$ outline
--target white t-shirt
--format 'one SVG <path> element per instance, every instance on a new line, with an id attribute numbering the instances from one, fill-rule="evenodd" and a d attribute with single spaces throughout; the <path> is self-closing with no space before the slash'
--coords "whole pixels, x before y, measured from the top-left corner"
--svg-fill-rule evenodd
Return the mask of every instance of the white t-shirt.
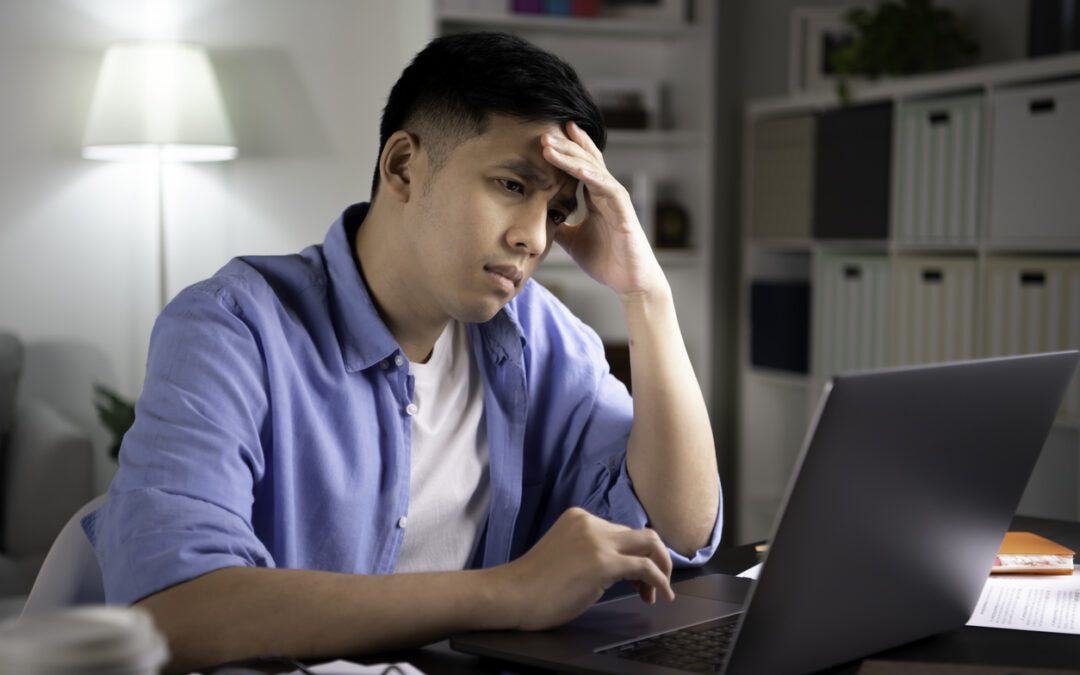
<path id="1" fill-rule="evenodd" d="M 487 516 L 490 493 L 488 446 L 484 414 L 482 381 L 471 351 L 465 324 L 452 320 L 436 342 L 428 362 L 423 364 L 410 363 L 410 373 L 414 379 L 413 403 L 417 406 L 412 427 L 410 495 L 405 534 L 394 572 L 448 571 L 464 569 L 472 558 Z"/>

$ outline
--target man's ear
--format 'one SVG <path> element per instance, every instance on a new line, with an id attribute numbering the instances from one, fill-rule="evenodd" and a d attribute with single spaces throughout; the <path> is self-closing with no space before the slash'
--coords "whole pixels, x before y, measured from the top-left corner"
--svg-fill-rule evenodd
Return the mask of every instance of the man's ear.
<path id="1" fill-rule="evenodd" d="M 384 187 L 400 202 L 408 202 L 413 186 L 413 180 L 417 170 L 417 164 L 420 160 L 419 140 L 415 135 L 403 130 L 398 130 L 388 138 L 380 158 L 380 184 Z"/>

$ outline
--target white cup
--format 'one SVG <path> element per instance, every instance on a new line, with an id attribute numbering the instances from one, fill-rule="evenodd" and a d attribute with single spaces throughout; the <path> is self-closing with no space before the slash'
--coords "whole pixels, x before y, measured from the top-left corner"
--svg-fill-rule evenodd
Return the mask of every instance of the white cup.
<path id="1" fill-rule="evenodd" d="M 98 675 L 157 675 L 170 656 L 163 636 L 157 630 L 150 615 L 142 609 L 113 606 L 86 606 L 36 614 L 3 622 L 0 626 L 0 675 L 79 675 L 84 673 Z"/>

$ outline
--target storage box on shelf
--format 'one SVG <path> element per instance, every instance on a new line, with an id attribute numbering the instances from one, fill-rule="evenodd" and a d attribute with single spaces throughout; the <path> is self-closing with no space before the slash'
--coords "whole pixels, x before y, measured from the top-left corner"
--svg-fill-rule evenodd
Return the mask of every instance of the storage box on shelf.
<path id="1" fill-rule="evenodd" d="M 997 92 L 991 97 L 994 119 L 992 142 L 992 164 L 989 239 L 994 244 L 1035 244 L 1080 247 L 1080 151 L 1080 81 L 1070 81 Z"/>
<path id="2" fill-rule="evenodd" d="M 745 119 L 743 222 L 744 242 L 739 473 L 739 541 L 768 535 L 768 505 L 779 503 L 787 477 L 775 477 L 781 464 L 788 472 L 825 380 L 837 372 L 1080 347 L 1080 97 L 1080 54 L 900 80 L 856 89 L 852 107 L 843 107 L 829 94 L 818 93 L 750 103 Z M 761 284 L 794 276 L 811 284 L 810 373 L 779 375 L 761 368 L 751 354 L 761 332 Z M 1080 510 L 1080 378 L 1072 383 L 1023 504 L 1039 515 L 1076 518 Z M 781 439 L 773 429 L 803 425 Z M 776 267 L 786 262 L 793 268 L 789 276 Z"/>
<path id="3" fill-rule="evenodd" d="M 982 165 L 983 99 L 981 95 L 901 103 L 898 115 L 897 162 L 892 193 L 894 238 L 897 242 L 917 244 L 955 243 L 975 246 L 978 217 L 979 170 Z"/>
<path id="4" fill-rule="evenodd" d="M 969 359 L 975 355 L 976 261 L 972 258 L 918 257 L 905 257 L 894 260 L 892 269 L 891 326 L 891 364 L 908 365 Z"/>

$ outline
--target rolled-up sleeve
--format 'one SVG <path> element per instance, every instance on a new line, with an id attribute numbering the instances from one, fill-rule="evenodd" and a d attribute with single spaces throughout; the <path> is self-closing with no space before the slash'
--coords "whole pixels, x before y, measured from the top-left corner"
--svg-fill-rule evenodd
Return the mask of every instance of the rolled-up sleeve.
<path id="1" fill-rule="evenodd" d="M 137 404 L 135 423 L 123 439 L 119 471 L 111 486 L 106 504 L 81 522 L 102 568 L 107 602 L 129 604 L 158 591 L 220 568 L 242 566 L 274 567 L 274 560 L 251 526 L 254 489 L 264 472 L 263 437 L 268 407 L 265 369 L 258 340 L 238 303 L 218 286 L 206 282 L 186 290 L 167 306 L 155 324 L 151 340 L 145 385 Z"/>
<path id="2" fill-rule="evenodd" d="M 627 448 L 633 417 L 633 402 L 623 383 L 606 371 L 599 379 L 588 417 L 579 441 L 579 456 L 585 459 L 578 482 L 586 487 L 581 506 L 592 513 L 613 522 L 634 528 L 641 528 L 649 525 L 648 515 L 637 496 L 627 466 Z M 708 543 L 689 557 L 667 547 L 675 567 L 701 566 L 709 560 L 719 545 L 722 529 L 722 504 L 721 500 Z M 672 486 L 672 491 L 677 491 L 678 486 Z"/>

